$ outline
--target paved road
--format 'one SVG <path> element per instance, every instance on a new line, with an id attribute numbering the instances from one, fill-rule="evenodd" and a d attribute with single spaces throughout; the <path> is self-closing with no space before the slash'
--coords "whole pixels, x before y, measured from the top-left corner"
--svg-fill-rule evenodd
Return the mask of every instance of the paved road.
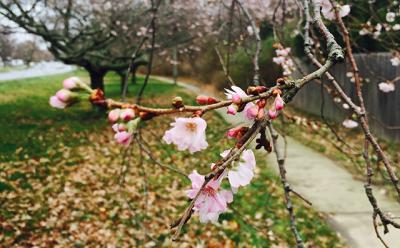
<path id="1" fill-rule="evenodd" d="M 288 137 L 288 157 L 286 163 L 288 181 L 289 181 L 294 189 L 311 201 L 315 209 L 328 215 L 330 224 L 344 239 L 349 247 L 354 248 L 378 248 L 383 246 L 376 237 L 372 223 L 372 213 L 371 208 L 364 191 L 363 183 L 353 179 L 352 175 L 333 161 L 293 139 Z M 379 189 L 374 188 L 374 192 L 382 209 L 392 213 L 396 216 L 400 216 L 400 204 L 390 200 L 386 197 L 379 193 Z M 390 248 L 400 248 L 400 231 L 392 228 L 388 235 L 382 235 Z M 225 109 L 220 111 L 227 121 L 235 125 L 239 124 L 241 120 L 237 117 L 225 114 Z M 195 86 L 181 82 L 177 85 L 187 88 L 197 94 L 206 94 Z M 267 158 L 268 163 L 273 169 L 277 171 L 277 165 L 274 154 L 270 154 Z M 154 77 L 171 84 L 172 80 L 160 77 Z"/>
<path id="2" fill-rule="evenodd" d="M 74 66 L 66 65 L 60 62 L 41 62 L 29 68 L 22 70 L 18 70 L 7 72 L 0 73 L 0 82 L 10 80 L 27 78 L 43 76 L 58 74 L 69 72 L 74 70 L 77 68 Z"/>

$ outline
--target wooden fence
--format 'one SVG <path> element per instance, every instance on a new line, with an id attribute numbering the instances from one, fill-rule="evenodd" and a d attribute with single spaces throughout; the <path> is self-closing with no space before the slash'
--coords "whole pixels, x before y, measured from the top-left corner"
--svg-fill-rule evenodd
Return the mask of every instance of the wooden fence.
<path id="1" fill-rule="evenodd" d="M 379 90 L 378 84 L 387 79 L 393 79 L 400 75 L 400 66 L 394 67 L 389 60 L 393 57 L 390 53 L 374 53 L 372 54 L 355 54 L 356 63 L 358 63 L 361 77 L 364 78 L 362 89 L 369 118 L 372 131 L 379 137 L 395 141 L 400 141 L 400 81 L 395 82 L 395 90 L 389 93 L 385 93 Z M 297 108 L 312 114 L 320 115 L 322 100 L 321 85 L 315 82 L 311 82 L 302 89 L 296 96 L 291 105 Z M 355 96 L 355 85 L 346 74 L 350 70 L 349 65 L 345 63 L 341 63 L 334 66 L 330 71 L 345 90 L 357 104 Z M 326 118 L 334 121 L 340 123 L 351 113 L 344 111 L 341 103 L 335 103 L 324 89 L 324 114 Z M 303 71 L 308 72 L 316 69 L 306 61 L 298 61 Z M 325 77 L 324 83 L 329 84 Z M 297 71 L 296 76 L 301 76 Z"/>

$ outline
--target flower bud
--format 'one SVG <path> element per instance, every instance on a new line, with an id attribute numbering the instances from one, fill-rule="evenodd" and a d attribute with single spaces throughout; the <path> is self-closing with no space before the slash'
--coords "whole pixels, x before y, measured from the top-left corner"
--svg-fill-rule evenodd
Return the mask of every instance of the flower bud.
<path id="1" fill-rule="evenodd" d="M 256 118 L 259 120 L 263 119 L 265 115 L 265 113 L 264 108 L 259 108 L 258 113 Z"/>
<path id="2" fill-rule="evenodd" d="M 238 107 L 237 105 L 232 104 L 228 106 L 227 109 L 227 113 L 233 115 L 235 115 L 237 113 Z"/>
<path id="3" fill-rule="evenodd" d="M 251 86 L 247 88 L 247 93 L 251 95 L 257 95 L 267 91 L 268 89 L 268 87 L 264 86 Z"/>
<path id="4" fill-rule="evenodd" d="M 118 143 L 123 145 L 127 147 L 130 143 L 132 139 L 132 134 L 128 132 L 124 131 L 120 132 L 117 132 L 114 137 L 117 142 Z"/>
<path id="5" fill-rule="evenodd" d="M 270 109 L 269 108 L 268 115 L 271 120 L 272 120 L 276 118 L 278 114 L 276 110 Z"/>
<path id="6" fill-rule="evenodd" d="M 272 91 L 272 95 L 275 96 L 280 95 L 282 93 L 280 89 L 277 88 Z"/>
<path id="7" fill-rule="evenodd" d="M 255 105 L 251 107 L 246 110 L 246 117 L 251 120 L 255 118 L 257 116 L 259 109 L 260 108 L 256 105 Z"/>
<path id="8" fill-rule="evenodd" d="M 135 115 L 134 111 L 130 108 L 127 108 L 120 111 L 120 118 L 124 121 L 128 121 L 134 118 L 135 116 Z"/>
<path id="9" fill-rule="evenodd" d="M 127 130 L 124 124 L 118 123 L 116 123 L 112 125 L 112 129 L 117 133 L 118 132 L 125 131 Z"/>
<path id="10" fill-rule="evenodd" d="M 284 102 L 279 94 L 278 94 L 276 98 L 275 99 L 274 103 L 276 111 L 277 110 L 282 110 L 284 107 Z"/>
<path id="11" fill-rule="evenodd" d="M 53 107 L 55 108 L 64 109 L 67 105 L 66 103 L 62 101 L 56 96 L 51 96 L 49 100 L 49 104 Z"/>
<path id="12" fill-rule="evenodd" d="M 68 89 L 70 90 L 80 88 L 80 84 L 82 83 L 80 79 L 77 77 L 72 77 L 68 78 L 63 81 L 63 85 L 64 89 Z"/>
<path id="13" fill-rule="evenodd" d="M 175 108 L 179 108 L 183 107 L 183 99 L 181 97 L 177 96 L 173 98 L 172 101 L 172 106 Z"/>
<path id="14" fill-rule="evenodd" d="M 109 112 L 108 116 L 108 120 L 112 123 L 113 123 L 117 122 L 119 118 L 121 113 L 121 109 L 117 108 L 118 109 L 114 109 Z"/>
<path id="15" fill-rule="evenodd" d="M 242 101 L 241 97 L 239 97 L 241 96 L 237 94 L 233 94 L 232 97 L 232 102 L 236 104 L 240 104 Z"/>
<path id="16" fill-rule="evenodd" d="M 72 97 L 72 92 L 66 89 L 60 89 L 62 90 L 57 91 L 56 96 L 60 101 L 64 102 L 68 102 Z"/>
<path id="17" fill-rule="evenodd" d="M 213 104 L 219 102 L 219 100 L 215 99 L 215 98 L 203 95 L 200 95 L 196 97 L 196 102 L 201 105 L 208 105 Z"/>

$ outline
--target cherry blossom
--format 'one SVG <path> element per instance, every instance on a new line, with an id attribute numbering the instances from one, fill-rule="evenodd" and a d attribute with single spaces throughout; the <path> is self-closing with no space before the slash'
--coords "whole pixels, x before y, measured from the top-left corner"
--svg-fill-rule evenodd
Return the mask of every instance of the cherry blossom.
<path id="1" fill-rule="evenodd" d="M 172 128 L 164 133 L 163 140 L 168 144 L 174 143 L 180 151 L 188 149 L 190 153 L 193 153 L 205 149 L 208 145 L 206 139 L 205 132 L 207 125 L 206 121 L 199 117 L 187 118 L 176 118 L 174 123 L 171 123 Z"/>
<path id="2" fill-rule="evenodd" d="M 322 8 L 321 11 L 323 15 L 326 19 L 331 20 L 331 21 L 336 19 L 335 11 L 332 4 L 330 0 L 314 0 L 314 2 L 319 3 L 320 3 Z M 350 12 L 350 5 L 346 5 L 340 6 L 342 5 L 337 4 L 337 6 L 339 13 L 340 17 L 344 17 L 348 15 Z"/>
<path id="3" fill-rule="evenodd" d="M 393 66 L 399 66 L 400 64 L 400 58 L 397 56 L 396 56 L 392 58 L 391 57 L 390 61 Z"/>
<path id="4" fill-rule="evenodd" d="M 378 88 L 379 86 L 379 90 L 381 90 L 383 92 L 388 93 L 392 91 L 395 91 L 395 85 L 393 83 L 381 82 L 380 84 L 379 82 Z"/>
<path id="5" fill-rule="evenodd" d="M 245 186 L 248 185 L 254 176 L 254 171 L 256 166 L 256 162 L 254 154 L 251 150 L 244 150 L 241 155 L 240 160 L 237 165 L 238 166 L 232 165 L 233 168 L 228 171 L 228 179 L 232 188 L 236 189 L 241 186 Z M 222 157 L 226 157 L 229 153 L 229 150 L 227 150 L 222 153 L 221 154 Z"/>
<path id="6" fill-rule="evenodd" d="M 205 181 L 204 176 L 200 174 L 195 170 L 188 176 L 192 183 L 192 189 L 186 191 L 187 195 L 190 199 L 194 199 L 200 190 L 201 190 L 200 194 L 196 200 L 194 204 L 194 210 L 199 213 L 200 221 L 203 223 L 210 222 L 214 223 L 218 221 L 219 215 L 227 210 L 227 204 L 233 202 L 233 195 L 231 191 L 227 190 L 220 190 L 220 184 L 223 178 L 223 176 L 217 179 L 211 179 L 203 189 L 201 189 Z"/>
<path id="7" fill-rule="evenodd" d="M 234 115 L 236 114 L 238 109 L 238 105 L 236 104 L 240 104 L 242 98 L 248 97 L 247 93 L 245 92 L 240 88 L 236 86 L 231 86 L 231 89 L 225 89 L 225 96 L 226 94 L 228 100 L 232 100 L 234 103 L 227 107 L 227 113 L 230 114 Z M 248 104 L 247 102 L 243 110 L 244 113 L 244 117 L 248 120 L 253 120 L 257 114 L 258 113 L 258 109 L 253 102 L 249 102 Z"/>
<path id="8" fill-rule="evenodd" d="M 386 15 L 386 21 L 389 22 L 394 22 L 395 20 L 396 14 L 393 12 L 388 12 Z"/>
<path id="9" fill-rule="evenodd" d="M 283 75 L 285 76 L 289 76 L 295 69 L 293 60 L 289 56 L 291 49 L 290 47 L 284 48 L 280 43 L 274 45 L 275 49 L 276 47 L 276 51 L 275 51 L 277 56 L 272 58 L 272 61 L 277 64 L 281 66 L 283 70 Z"/>
<path id="10" fill-rule="evenodd" d="M 347 128 L 351 129 L 357 127 L 358 125 L 358 123 L 357 122 L 350 119 L 347 119 L 343 121 L 342 125 Z"/>

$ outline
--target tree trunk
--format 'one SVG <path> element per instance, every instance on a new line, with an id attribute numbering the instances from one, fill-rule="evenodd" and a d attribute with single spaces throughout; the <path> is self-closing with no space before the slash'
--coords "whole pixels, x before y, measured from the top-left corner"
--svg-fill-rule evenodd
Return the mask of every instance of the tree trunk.
<path id="1" fill-rule="evenodd" d="M 174 59 L 173 68 L 173 80 L 175 85 L 177 84 L 178 72 L 178 63 L 177 65 L 178 59 L 178 53 L 176 45 L 173 49 L 173 61 Z"/>
<path id="2" fill-rule="evenodd" d="M 135 85 L 137 83 L 137 79 L 136 74 L 137 67 L 133 67 L 135 68 L 132 68 L 131 75 L 131 84 Z"/>
<path id="3" fill-rule="evenodd" d="M 91 83 L 91 88 L 94 89 L 101 89 L 104 93 L 104 77 L 106 73 L 107 72 L 99 71 L 89 71 Z"/>
<path id="4" fill-rule="evenodd" d="M 124 91 L 125 83 L 125 81 L 127 76 L 125 72 L 117 72 L 117 73 L 120 77 L 120 91 L 121 97 Z M 129 87 L 128 89 L 128 85 L 125 87 L 127 87 L 126 89 L 126 93 L 128 93 Z"/>

